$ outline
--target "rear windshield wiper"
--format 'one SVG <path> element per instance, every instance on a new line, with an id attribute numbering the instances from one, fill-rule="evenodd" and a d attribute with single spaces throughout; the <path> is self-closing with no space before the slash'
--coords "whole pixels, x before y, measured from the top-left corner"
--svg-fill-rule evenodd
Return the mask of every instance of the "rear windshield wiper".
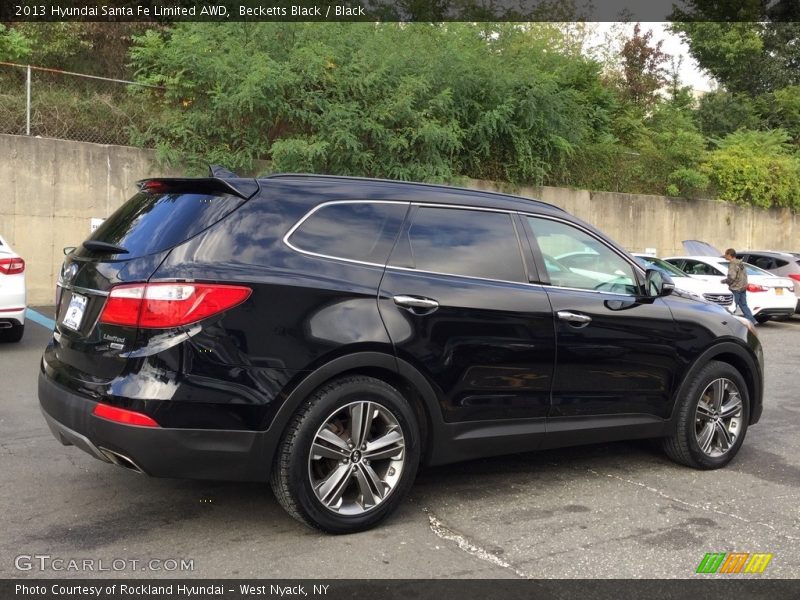
<path id="1" fill-rule="evenodd" d="M 125 254 L 130 252 L 125 248 L 111 243 L 94 240 L 86 240 L 82 245 L 87 249 L 94 252 L 102 253 Z"/>

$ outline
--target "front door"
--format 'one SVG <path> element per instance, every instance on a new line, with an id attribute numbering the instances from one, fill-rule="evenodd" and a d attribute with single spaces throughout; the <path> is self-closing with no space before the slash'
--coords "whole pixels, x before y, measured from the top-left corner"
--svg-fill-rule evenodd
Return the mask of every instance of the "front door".
<path id="1" fill-rule="evenodd" d="M 640 422 L 658 422 L 671 416 L 671 401 L 679 359 L 676 348 L 676 329 L 668 304 L 661 298 L 642 298 L 642 290 L 632 262 L 623 254 L 587 230 L 565 221 L 543 217 L 524 217 L 534 248 L 534 253 L 548 279 L 545 288 L 552 306 L 555 326 L 557 355 L 547 433 L 607 426 L 635 425 Z"/>

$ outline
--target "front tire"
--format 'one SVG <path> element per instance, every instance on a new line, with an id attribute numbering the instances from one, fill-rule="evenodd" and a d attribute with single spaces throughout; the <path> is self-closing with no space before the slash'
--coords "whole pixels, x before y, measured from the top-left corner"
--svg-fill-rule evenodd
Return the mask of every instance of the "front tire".
<path id="1" fill-rule="evenodd" d="M 743 443 L 749 422 L 750 406 L 748 390 L 742 375 L 730 364 L 712 360 L 694 376 L 684 396 L 679 399 L 677 419 L 673 435 L 664 439 L 663 447 L 668 456 L 676 462 L 698 469 L 710 470 L 724 467 L 734 458 Z"/>
<path id="2" fill-rule="evenodd" d="M 364 376 L 349 376 L 334 381 L 317 390 L 291 420 L 279 446 L 271 477 L 271 486 L 278 501 L 294 518 L 310 526 L 331 533 L 351 533 L 369 529 L 390 515 L 404 499 L 415 478 L 420 455 L 420 434 L 414 411 L 396 388 L 380 380 Z"/>

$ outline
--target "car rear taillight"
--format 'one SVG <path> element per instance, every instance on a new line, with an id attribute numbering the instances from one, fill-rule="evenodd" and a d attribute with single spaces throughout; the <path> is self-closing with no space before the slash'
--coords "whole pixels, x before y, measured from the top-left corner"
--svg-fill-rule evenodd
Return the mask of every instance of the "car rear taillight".
<path id="1" fill-rule="evenodd" d="M 769 288 L 766 287 L 761 285 L 753 284 L 748 284 L 746 288 L 747 292 L 764 292 L 768 291 Z"/>
<path id="2" fill-rule="evenodd" d="M 800 282 L 800 273 L 790 273 L 792 274 L 788 274 L 788 277 L 795 281 Z"/>
<path id="3" fill-rule="evenodd" d="M 148 427 L 160 427 L 158 423 L 152 418 L 145 414 L 104 404 L 97 404 L 93 411 L 93 415 L 118 423 Z"/>
<path id="4" fill-rule="evenodd" d="M 23 273 L 25 269 L 25 261 L 21 258 L 8 258 L 0 259 L 0 273 L 11 275 Z"/>
<path id="5" fill-rule="evenodd" d="M 253 291 L 249 288 L 241 286 L 187 283 L 152 283 L 148 284 L 121 285 L 112 289 L 99 319 L 99 323 L 136 327 L 166 329 L 190 324 L 212 316 L 234 307 L 245 301 Z"/>

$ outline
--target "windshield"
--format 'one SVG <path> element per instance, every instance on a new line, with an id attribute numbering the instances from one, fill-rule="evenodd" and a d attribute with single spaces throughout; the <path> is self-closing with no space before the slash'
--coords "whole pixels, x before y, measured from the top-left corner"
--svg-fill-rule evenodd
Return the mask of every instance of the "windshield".
<path id="1" fill-rule="evenodd" d="M 634 256 L 638 263 L 645 267 L 645 269 L 653 268 L 672 277 L 688 277 L 688 275 L 673 265 L 659 258 L 640 256 Z"/>

